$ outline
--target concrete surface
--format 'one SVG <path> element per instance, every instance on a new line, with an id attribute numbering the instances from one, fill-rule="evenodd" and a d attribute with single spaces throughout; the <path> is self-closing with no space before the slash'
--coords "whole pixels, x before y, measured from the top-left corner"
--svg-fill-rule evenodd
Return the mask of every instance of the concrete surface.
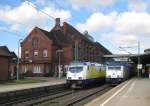
<path id="1" fill-rule="evenodd" d="M 132 79 L 123 83 L 109 91 L 103 95 L 86 104 L 85 106 L 150 106 L 150 79 L 139 79 L 136 78 Z"/>
<path id="2" fill-rule="evenodd" d="M 39 87 L 46 86 L 54 85 L 66 83 L 66 81 L 63 77 L 63 79 L 49 78 L 48 81 L 48 82 L 33 83 L 25 84 L 10 85 L 0 85 L 0 93 L 5 92 L 13 91 L 26 89 Z"/>

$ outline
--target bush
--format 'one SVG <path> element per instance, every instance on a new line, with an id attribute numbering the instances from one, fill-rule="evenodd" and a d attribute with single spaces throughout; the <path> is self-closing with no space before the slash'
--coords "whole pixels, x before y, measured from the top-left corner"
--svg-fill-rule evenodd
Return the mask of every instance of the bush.
<path id="1" fill-rule="evenodd" d="M 28 70 L 27 72 L 22 75 L 25 77 L 32 77 L 33 74 L 32 71 Z"/>

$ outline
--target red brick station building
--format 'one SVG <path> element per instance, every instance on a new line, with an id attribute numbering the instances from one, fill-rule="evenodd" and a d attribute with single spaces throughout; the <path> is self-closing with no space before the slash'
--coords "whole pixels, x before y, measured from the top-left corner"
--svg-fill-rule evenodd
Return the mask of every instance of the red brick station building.
<path id="1" fill-rule="evenodd" d="M 20 73 L 27 73 L 31 75 L 29 76 L 54 76 L 58 70 L 58 65 L 61 65 L 61 68 L 64 73 L 65 69 L 64 67 L 67 65 L 72 61 L 76 60 L 81 61 L 99 62 L 103 62 L 103 55 L 110 54 L 112 53 L 109 51 L 99 43 L 94 41 L 92 37 L 89 35 L 87 31 L 83 34 L 78 31 L 73 27 L 64 21 L 63 25 L 60 25 L 60 18 L 56 18 L 56 22 L 54 27 L 49 31 L 44 30 L 37 27 L 34 28 L 22 42 L 21 45 L 21 61 L 20 65 L 21 71 Z"/>

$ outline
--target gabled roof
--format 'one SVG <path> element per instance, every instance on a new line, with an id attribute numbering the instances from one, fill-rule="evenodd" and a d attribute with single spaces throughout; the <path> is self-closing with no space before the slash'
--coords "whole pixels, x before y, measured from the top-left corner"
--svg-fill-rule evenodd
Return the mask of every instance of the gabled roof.
<path id="1" fill-rule="evenodd" d="M 85 40 L 94 45 L 98 45 L 96 46 L 101 47 L 102 50 L 107 54 L 113 54 L 111 52 L 98 42 L 94 42 L 90 40 L 85 36 L 82 34 L 72 26 L 69 24 L 65 22 L 64 23 L 63 29 L 66 30 L 66 33 L 69 32 L 73 34 L 74 35 L 78 35 Z"/>
<path id="2" fill-rule="evenodd" d="M 64 29 L 66 33 L 70 33 L 74 35 L 75 36 L 79 36 L 83 39 L 90 43 L 94 43 L 90 40 L 76 29 L 72 26 L 66 22 L 64 22 L 63 27 L 63 31 Z"/>
<path id="3" fill-rule="evenodd" d="M 39 30 L 46 36 L 51 40 L 53 41 L 53 45 L 56 45 L 60 47 L 67 45 L 66 46 L 73 43 L 74 41 L 74 39 L 70 38 L 72 37 L 68 35 L 70 34 L 74 36 L 74 38 L 79 37 L 83 39 L 89 43 L 93 45 L 97 45 L 98 46 L 108 54 L 112 54 L 112 53 L 99 43 L 97 42 L 92 41 L 86 37 L 86 36 L 81 33 L 76 29 L 72 26 L 66 22 L 65 23 L 64 21 L 63 26 L 54 26 L 50 32 L 37 27 L 35 27 Z"/>
<path id="4" fill-rule="evenodd" d="M 5 46 L 0 46 L 0 56 L 4 56 L 11 57 L 11 53 L 7 47 Z"/>
<path id="5" fill-rule="evenodd" d="M 13 58 L 18 58 L 15 52 L 11 52 L 12 59 Z"/>
<path id="6" fill-rule="evenodd" d="M 63 45 L 70 44 L 71 43 L 69 38 L 67 36 L 66 38 L 66 34 L 65 36 L 62 30 L 52 30 L 49 32 L 39 28 L 49 39 L 53 40 L 54 45 L 60 46 Z"/>
<path id="7" fill-rule="evenodd" d="M 113 54 L 111 52 L 98 42 L 95 42 L 95 46 L 96 44 L 99 48 L 100 46 L 102 50 L 105 50 L 103 51 L 107 54 Z"/>

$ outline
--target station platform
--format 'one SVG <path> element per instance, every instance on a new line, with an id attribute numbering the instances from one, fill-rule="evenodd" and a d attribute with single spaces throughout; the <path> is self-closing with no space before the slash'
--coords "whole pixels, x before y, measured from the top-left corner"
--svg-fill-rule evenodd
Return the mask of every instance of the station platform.
<path id="1" fill-rule="evenodd" d="M 87 106 L 150 106 L 150 79 L 146 78 L 148 79 L 140 78 L 134 78 L 132 79 L 131 79 L 122 83 L 119 85 L 115 87 L 106 93 L 102 95 L 90 102 L 84 105 Z"/>
<path id="2" fill-rule="evenodd" d="M 64 78 L 58 79 L 60 78 L 48 78 L 47 80 L 49 81 L 45 82 L 35 83 L 24 84 L 10 85 L 0 85 L 0 93 L 10 92 L 13 91 L 22 90 L 34 88 L 47 86 L 51 86 L 55 85 L 64 84 L 66 83 L 66 79 Z"/>

